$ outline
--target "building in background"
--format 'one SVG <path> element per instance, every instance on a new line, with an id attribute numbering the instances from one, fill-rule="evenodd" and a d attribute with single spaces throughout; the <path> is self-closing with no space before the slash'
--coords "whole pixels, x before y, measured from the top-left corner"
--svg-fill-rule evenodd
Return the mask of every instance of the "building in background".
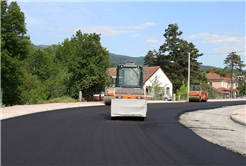
<path id="1" fill-rule="evenodd" d="M 236 96 L 239 92 L 238 88 L 237 90 L 238 85 L 236 80 L 234 79 L 231 80 L 230 76 L 228 75 L 224 77 L 223 77 L 218 74 L 214 73 L 214 70 L 210 70 L 210 73 L 207 73 L 206 75 L 208 82 L 209 85 L 214 88 L 221 90 L 221 94 L 220 91 L 216 90 L 217 93 L 223 96 L 223 98 L 228 97 L 230 96 L 231 92 L 231 85 L 233 85 L 233 97 L 237 97 Z M 224 95 L 227 94 L 226 96 Z M 221 99 L 221 96 L 220 97 Z"/>

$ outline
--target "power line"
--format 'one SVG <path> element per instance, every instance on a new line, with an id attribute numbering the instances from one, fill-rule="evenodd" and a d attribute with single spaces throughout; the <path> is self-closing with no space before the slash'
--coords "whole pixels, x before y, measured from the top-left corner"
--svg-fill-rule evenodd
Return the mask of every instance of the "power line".
<path id="1" fill-rule="evenodd" d="M 228 53 L 202 53 L 205 55 L 211 55 L 224 54 L 230 54 Z M 239 51 L 235 53 L 245 52 L 246 51 Z"/>

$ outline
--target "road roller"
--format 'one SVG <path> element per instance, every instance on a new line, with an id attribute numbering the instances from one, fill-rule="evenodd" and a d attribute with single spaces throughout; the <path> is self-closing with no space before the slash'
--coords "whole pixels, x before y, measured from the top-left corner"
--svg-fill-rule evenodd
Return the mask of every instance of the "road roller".
<path id="1" fill-rule="evenodd" d="M 114 87 L 110 87 L 106 89 L 104 95 L 104 104 L 107 105 L 111 105 L 111 99 L 114 98 Z"/>
<path id="2" fill-rule="evenodd" d="M 191 86 L 191 90 L 188 94 L 189 98 L 189 102 L 199 102 L 204 101 L 202 102 L 207 102 L 208 98 L 208 93 L 206 91 L 202 91 L 202 83 L 193 83 Z"/>
<path id="3" fill-rule="evenodd" d="M 108 88 L 105 92 L 104 99 L 105 106 L 106 105 L 111 105 L 111 117 L 113 120 L 118 118 L 119 117 L 136 117 L 142 120 L 146 117 L 147 111 L 146 91 L 143 87 L 143 66 L 139 65 L 137 65 L 133 62 L 126 62 L 125 64 L 121 64 L 117 65 L 116 72 L 116 82 L 115 87 Z"/>

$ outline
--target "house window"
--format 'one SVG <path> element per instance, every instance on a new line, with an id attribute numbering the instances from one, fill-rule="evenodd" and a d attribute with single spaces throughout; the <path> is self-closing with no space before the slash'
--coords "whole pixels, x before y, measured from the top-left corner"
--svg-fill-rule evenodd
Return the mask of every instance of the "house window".
<path id="1" fill-rule="evenodd" d="M 235 86 L 238 86 L 238 84 L 239 83 L 235 82 Z"/>
<path id="2" fill-rule="evenodd" d="M 209 84 L 211 85 L 209 86 L 213 86 L 213 82 L 211 80 Z"/>
<path id="3" fill-rule="evenodd" d="M 166 93 L 170 94 L 170 88 L 168 86 L 166 89 Z"/>

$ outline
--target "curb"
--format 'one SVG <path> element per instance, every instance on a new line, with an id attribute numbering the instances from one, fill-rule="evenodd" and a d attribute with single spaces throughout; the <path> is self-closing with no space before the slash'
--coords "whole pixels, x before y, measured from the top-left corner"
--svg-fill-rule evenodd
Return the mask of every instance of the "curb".
<path id="1" fill-rule="evenodd" d="M 83 104 L 83 105 L 76 104 L 72 105 L 64 105 L 60 106 L 54 105 L 48 105 L 43 104 L 42 106 L 40 105 L 36 105 L 32 106 L 28 105 L 30 106 L 29 110 L 28 108 L 22 108 L 18 110 L 8 110 L 5 112 L 5 110 L 1 109 L 0 114 L 0 120 L 3 120 L 17 117 L 27 115 L 49 111 L 53 111 L 63 109 L 76 108 L 83 107 L 100 106 L 104 105 L 105 104 L 84 103 Z M 56 103 L 50 103 L 53 104 L 58 104 Z M 19 107 L 21 106 L 17 106 L 15 107 Z M 12 108 L 14 108 L 13 106 Z M 4 111 L 5 113 L 3 113 Z"/>
<path id="2" fill-rule="evenodd" d="M 236 111 L 234 111 L 232 115 L 231 114 L 230 119 L 236 123 L 246 126 L 246 121 L 240 119 L 234 116 L 234 115 Z"/>

